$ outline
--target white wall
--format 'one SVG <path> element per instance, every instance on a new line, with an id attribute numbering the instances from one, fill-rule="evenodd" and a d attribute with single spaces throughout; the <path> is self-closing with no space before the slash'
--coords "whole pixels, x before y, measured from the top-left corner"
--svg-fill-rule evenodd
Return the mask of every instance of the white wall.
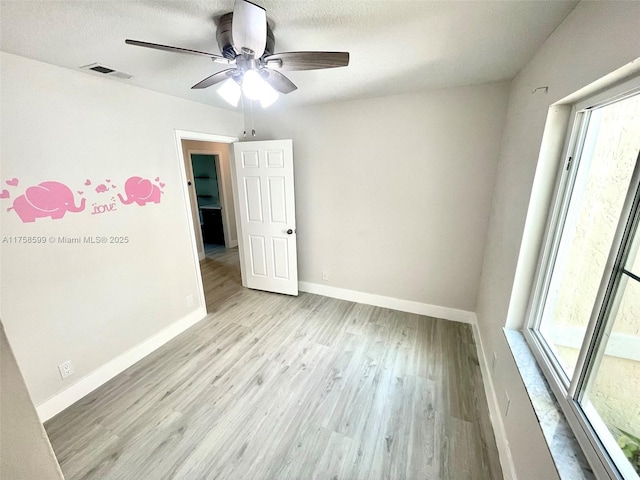
<path id="1" fill-rule="evenodd" d="M 496 83 L 484 85 L 371 99 L 282 111 L 268 109 L 256 115 L 256 130 L 260 139 L 293 138 L 299 268 L 299 277 L 302 281 L 466 311 L 474 311 L 481 268 L 497 159 L 507 102 L 508 83 Z M 329 281 L 322 282 L 322 271 L 328 271 Z"/>
<path id="2" fill-rule="evenodd" d="M 499 399 L 503 398 L 504 391 L 509 391 L 511 404 L 509 416 L 504 421 L 519 479 L 557 478 L 533 416 L 529 400 L 525 395 L 502 331 L 503 326 L 522 327 L 527 293 L 532 274 L 520 275 L 514 289 L 518 259 L 523 241 L 523 233 L 547 112 L 551 104 L 636 59 L 640 52 L 640 2 L 586 2 L 582 1 L 556 30 L 512 83 L 507 120 L 498 166 L 498 172 L 477 307 L 477 315 L 486 355 L 489 359 L 496 352 L 498 360 L 493 379 Z M 532 93 L 532 89 L 548 85 L 549 93 Z M 512 290 L 517 294 L 512 300 Z"/>
<path id="3" fill-rule="evenodd" d="M 192 253 L 192 229 L 187 209 L 174 129 L 235 136 L 242 128 L 242 118 L 238 114 L 132 87 L 126 84 L 2 53 L 1 116 L 1 185 L 10 191 L 12 198 L 0 200 L 1 236 L 107 236 L 127 236 L 130 243 L 109 245 L 71 244 L 18 245 L 2 244 L 2 318 L 35 405 L 39 405 L 105 364 L 179 321 L 205 313 L 198 294 L 198 269 Z M 14 212 L 6 212 L 13 199 L 28 187 L 50 179 L 66 183 L 88 200 L 85 212 L 67 214 L 61 219 L 39 218 L 33 223 L 22 223 Z M 122 205 L 114 194 L 122 192 L 125 180 L 134 175 L 156 179 L 164 191 L 159 204 Z M 76 375 L 62 382 L 56 365 L 72 359 Z M 92 216 L 93 204 L 114 203 L 117 210 Z M 101 183 L 116 186 L 108 192 L 98 194 L 94 188 Z M 5 180 L 19 178 L 18 187 L 7 187 Z M 193 295 L 194 306 L 187 306 L 188 295 Z"/>
<path id="4" fill-rule="evenodd" d="M 46 433 L 39 419 L 1 324 L 0 325 L 0 376 L 2 388 L 0 390 L 0 437 L 2 444 L 0 451 L 0 476 L 4 479 L 24 479 L 63 480 L 63 476 Z"/>

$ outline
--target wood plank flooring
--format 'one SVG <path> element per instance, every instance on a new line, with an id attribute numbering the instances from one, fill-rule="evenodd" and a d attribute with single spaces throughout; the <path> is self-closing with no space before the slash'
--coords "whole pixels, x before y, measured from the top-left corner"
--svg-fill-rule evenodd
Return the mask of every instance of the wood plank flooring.
<path id="1" fill-rule="evenodd" d="M 46 423 L 46 428 L 66 479 L 134 480 L 187 479 L 263 480 L 488 479 L 503 479 L 490 422 L 471 329 L 468 325 L 302 293 L 299 298 L 242 289 L 236 250 L 219 249 L 201 263 L 210 316 Z"/>

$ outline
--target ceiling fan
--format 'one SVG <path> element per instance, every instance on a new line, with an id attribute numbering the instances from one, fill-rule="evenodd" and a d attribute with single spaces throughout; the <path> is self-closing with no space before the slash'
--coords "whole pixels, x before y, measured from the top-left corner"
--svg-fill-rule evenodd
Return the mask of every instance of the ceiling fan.
<path id="1" fill-rule="evenodd" d="M 296 85 L 284 75 L 280 71 L 310 70 L 341 67 L 349 65 L 349 52 L 333 52 L 311 51 L 274 53 L 275 39 L 267 20 L 265 9 L 246 0 L 235 0 L 234 11 L 223 15 L 219 18 L 216 37 L 222 55 L 129 39 L 124 40 L 127 44 L 167 51 L 209 57 L 216 63 L 234 66 L 212 75 L 193 85 L 191 89 L 203 89 L 219 83 L 227 81 L 218 92 L 229 102 L 236 105 L 242 93 L 253 100 L 260 100 L 264 108 L 274 102 L 278 96 L 277 92 L 287 94 L 297 89 Z"/>

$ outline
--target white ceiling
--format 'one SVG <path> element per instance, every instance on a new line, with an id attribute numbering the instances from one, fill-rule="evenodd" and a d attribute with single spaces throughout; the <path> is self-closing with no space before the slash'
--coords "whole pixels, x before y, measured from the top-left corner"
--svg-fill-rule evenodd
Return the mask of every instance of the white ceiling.
<path id="1" fill-rule="evenodd" d="M 280 100 L 283 105 L 304 105 L 390 95 L 437 88 L 476 84 L 513 78 L 578 2 L 561 0 L 539 1 L 403 1 L 258 0 L 275 26 L 276 52 L 305 50 L 350 51 L 351 58 L 349 67 L 329 70 L 286 72 L 299 89 Z M 215 92 L 215 87 L 198 91 L 190 90 L 191 85 L 225 67 L 202 57 L 183 55 L 124 45 L 127 38 L 219 53 L 215 39 L 214 16 L 233 10 L 233 0 L 129 1 L 76 0 L 70 1 L 0 1 L 0 50 L 72 69 L 97 62 L 133 75 L 131 80 L 113 79 L 179 97 L 224 108 L 228 107 Z"/>

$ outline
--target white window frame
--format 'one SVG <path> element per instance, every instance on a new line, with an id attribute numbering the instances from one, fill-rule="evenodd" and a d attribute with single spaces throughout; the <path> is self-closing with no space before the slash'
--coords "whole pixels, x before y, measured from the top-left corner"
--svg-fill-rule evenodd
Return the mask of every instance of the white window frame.
<path id="1" fill-rule="evenodd" d="M 606 300 L 609 306 L 621 273 L 614 273 L 614 267 L 622 260 L 618 257 L 626 231 L 626 221 L 633 215 L 640 217 L 634 209 L 640 209 L 640 160 L 636 163 L 629 190 L 620 219 L 598 293 L 574 371 L 573 378 L 568 378 L 538 330 L 542 319 L 541 315 L 570 201 L 582 151 L 584 147 L 585 132 L 592 110 L 640 93 L 640 76 L 631 79 L 574 103 L 572 107 L 569 127 L 560 161 L 561 165 L 555 183 L 555 195 L 550 209 L 527 313 L 528 323 L 523 333 L 531 349 L 597 478 L 622 480 L 626 478 L 635 478 L 636 473 L 628 463 L 617 445 L 603 445 L 609 441 L 605 434 L 602 440 L 596 431 L 606 426 L 592 426 L 594 415 L 587 419 L 576 395 L 583 394 L 583 388 L 591 372 L 590 366 L 597 362 L 589 360 L 601 351 L 599 347 L 604 331 L 600 319 L 607 319 L 601 308 Z M 617 456 L 618 451 L 624 461 L 613 462 L 610 455 Z M 622 465 L 622 472 L 616 464 Z"/>

